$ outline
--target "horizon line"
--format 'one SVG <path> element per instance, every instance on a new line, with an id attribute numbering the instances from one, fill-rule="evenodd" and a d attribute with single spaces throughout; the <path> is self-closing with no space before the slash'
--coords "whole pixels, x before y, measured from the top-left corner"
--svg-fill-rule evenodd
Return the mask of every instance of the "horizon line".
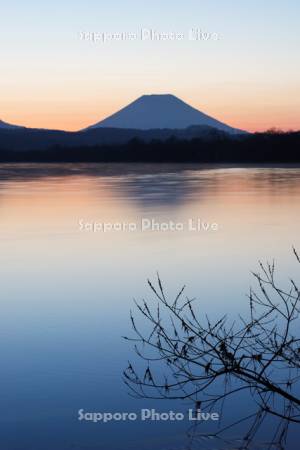
<path id="1" fill-rule="evenodd" d="M 51 131 L 72 132 L 79 132 L 87 129 L 121 111 L 130 105 L 145 97 L 172 97 L 180 101 L 201 113 L 209 116 L 215 120 L 222 122 L 224 120 L 224 124 L 230 127 L 251 133 L 258 133 L 275 130 L 286 132 L 294 132 L 299 131 L 300 128 L 296 128 L 288 126 L 282 126 L 273 124 L 265 127 L 252 127 L 240 125 L 227 125 L 227 119 L 216 118 L 209 113 L 204 112 L 196 107 L 191 105 L 176 95 L 171 93 L 152 93 L 154 92 L 140 95 L 129 101 L 125 105 L 121 105 L 112 112 L 104 113 L 103 117 L 93 119 L 97 122 L 92 121 L 92 124 L 84 125 L 84 124 L 77 128 L 68 127 L 46 126 L 25 125 L 13 119 L 6 119 L 5 116 L 0 116 L 0 124 L 3 123 L 13 127 L 18 127 L 28 129 L 47 130 Z M 102 127 L 105 128 L 123 128 L 121 127 Z M 0 127 L 0 130 L 5 128 Z M 160 129 L 166 128 L 165 126 Z M 133 130 L 136 127 L 132 127 Z M 153 127 L 148 129 L 154 129 Z"/>

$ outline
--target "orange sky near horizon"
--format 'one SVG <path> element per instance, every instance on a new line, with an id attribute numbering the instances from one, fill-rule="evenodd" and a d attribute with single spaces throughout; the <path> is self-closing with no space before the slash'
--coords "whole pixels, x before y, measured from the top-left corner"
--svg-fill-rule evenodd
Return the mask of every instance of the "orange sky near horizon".
<path id="1" fill-rule="evenodd" d="M 142 4 L 137 0 L 129 0 L 123 3 L 113 0 L 109 3 L 99 0 L 54 0 L 39 5 L 33 0 L 17 6 L 12 2 L 3 4 L 0 17 L 1 63 L 0 94 L 0 120 L 25 127 L 76 130 L 90 126 L 122 108 L 142 95 L 169 93 L 177 96 L 195 108 L 233 127 L 251 131 L 262 131 L 272 128 L 300 130 L 300 62 L 299 53 L 300 37 L 299 26 L 300 4 L 298 0 L 273 0 L 271 8 L 259 0 L 239 2 L 232 0 L 187 0 L 186 4 L 176 0 L 154 1 Z M 136 32 L 138 37 L 135 41 L 93 42 L 80 39 L 83 31 L 90 33 Z M 184 37 L 182 41 L 141 39 L 140 30 L 146 27 L 158 33 L 181 33 Z M 195 41 L 188 38 L 190 29 L 199 29 L 217 36 L 216 40 Z"/>
<path id="2" fill-rule="evenodd" d="M 211 92 L 207 89 L 194 95 L 188 92 L 185 97 L 179 92 L 175 94 L 192 106 L 209 115 L 231 126 L 252 132 L 267 130 L 271 128 L 276 128 L 284 130 L 300 130 L 300 96 L 290 88 L 287 97 L 285 92 L 281 92 L 275 100 L 270 92 L 256 93 L 257 98 L 248 91 L 248 95 L 238 96 L 238 92 L 233 92 L 229 89 L 219 96 L 214 93 L 218 90 L 214 88 Z M 91 125 L 101 120 L 119 110 L 144 93 L 140 91 L 135 98 L 127 93 L 119 94 L 117 98 L 110 99 L 107 94 L 104 98 L 100 95 L 94 99 L 87 95 L 87 100 L 80 98 L 74 100 L 57 96 L 53 92 L 53 97 L 37 101 L 32 98 L 25 99 L 21 102 L 7 100 L 1 103 L 2 115 L 0 119 L 13 124 L 34 128 L 43 128 L 76 131 Z"/>

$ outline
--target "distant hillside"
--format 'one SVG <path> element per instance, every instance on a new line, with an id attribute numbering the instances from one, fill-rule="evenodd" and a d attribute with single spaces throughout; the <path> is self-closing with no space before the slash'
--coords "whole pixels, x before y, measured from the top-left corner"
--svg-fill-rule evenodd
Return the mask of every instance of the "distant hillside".
<path id="1" fill-rule="evenodd" d="M 9 130 L 24 129 L 24 127 L 19 126 L 11 124 L 8 123 L 1 120 L 0 121 L 0 130 Z"/>
<path id="2" fill-rule="evenodd" d="M 172 137 L 180 139 L 192 139 L 196 137 L 200 137 L 204 139 L 219 139 L 227 134 L 214 128 L 205 126 L 194 126 L 182 130 L 166 129 L 141 130 L 129 129 L 97 128 L 76 132 L 70 132 L 54 130 L 35 129 L 25 128 L 8 129 L 0 128 L 0 149 L 9 150 L 45 150 L 56 146 L 73 148 L 86 146 L 105 145 L 116 145 L 125 144 L 135 138 L 148 142 L 152 140 L 166 140 Z"/>

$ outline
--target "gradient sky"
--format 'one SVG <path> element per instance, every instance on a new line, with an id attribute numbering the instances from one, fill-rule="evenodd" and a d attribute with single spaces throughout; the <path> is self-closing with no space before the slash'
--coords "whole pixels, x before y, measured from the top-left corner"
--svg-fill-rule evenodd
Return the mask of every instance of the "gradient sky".
<path id="1" fill-rule="evenodd" d="M 8 122 L 27 126 L 74 130 L 88 126 L 114 112 L 141 95 L 152 93 L 172 93 L 199 109 L 233 126 L 253 131 L 276 127 L 284 129 L 300 129 L 300 25 L 300 0 L 276 0 L 265 2 L 258 0 L 218 0 L 203 1 L 153 0 L 147 3 L 135 0 L 119 1 L 85 0 L 56 0 L 40 2 L 31 0 L 22 3 L 12 0 L 1 2 L 0 31 L 0 75 L 0 118 Z M 112 42 L 104 44 L 80 41 L 80 31 L 103 32 L 138 32 L 143 28 L 151 28 L 161 32 L 182 32 L 186 34 L 191 27 L 219 34 L 219 41 L 190 41 L 186 38 L 181 42 L 134 41 Z"/>

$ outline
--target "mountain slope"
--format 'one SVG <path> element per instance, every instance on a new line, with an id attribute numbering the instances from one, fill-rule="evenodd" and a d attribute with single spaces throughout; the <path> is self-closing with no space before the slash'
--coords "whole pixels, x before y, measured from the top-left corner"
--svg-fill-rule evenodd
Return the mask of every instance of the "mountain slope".
<path id="1" fill-rule="evenodd" d="M 24 129 L 24 127 L 10 124 L 1 120 L 0 121 L 0 129 L 7 130 L 13 130 L 20 129 Z"/>
<path id="2" fill-rule="evenodd" d="M 90 127 L 86 129 L 101 128 L 125 128 L 145 130 L 154 129 L 184 129 L 194 125 L 209 126 L 228 133 L 234 134 L 239 133 L 243 133 L 243 131 L 233 128 L 213 118 L 190 106 L 186 103 L 173 95 L 168 94 L 164 95 L 144 95 L 114 114 Z"/>
<path id="3" fill-rule="evenodd" d="M 95 128 L 84 131 L 74 132 L 70 132 L 54 130 L 23 128 L 22 127 L 14 129 L 9 128 L 0 128 L 0 150 L 28 150 L 45 150 L 56 147 L 67 148 L 72 148 L 107 145 L 123 145 L 134 139 L 138 139 L 145 142 L 150 142 L 153 140 L 165 141 L 172 137 L 183 140 L 190 140 L 194 138 L 200 138 L 204 140 L 217 140 L 229 135 L 226 133 L 211 127 L 201 126 L 193 126 L 185 129 L 153 129 L 149 130 L 118 128 Z"/>

